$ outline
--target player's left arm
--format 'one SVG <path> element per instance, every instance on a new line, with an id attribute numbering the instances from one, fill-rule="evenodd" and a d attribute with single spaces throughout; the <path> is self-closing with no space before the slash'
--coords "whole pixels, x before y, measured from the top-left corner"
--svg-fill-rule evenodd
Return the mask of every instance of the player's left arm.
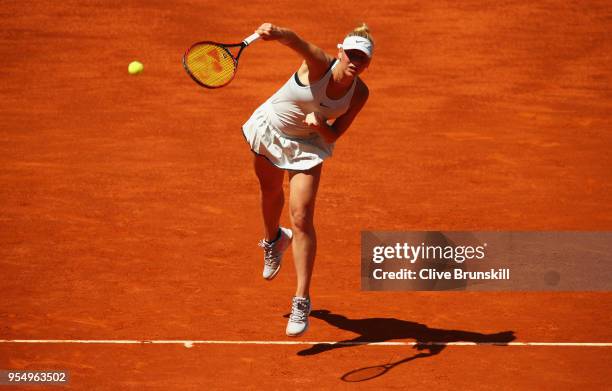
<path id="1" fill-rule="evenodd" d="M 310 113 L 307 117 L 304 122 L 316 129 L 326 142 L 333 143 L 346 132 L 357 115 L 361 110 L 365 104 L 369 96 L 369 91 L 366 85 L 358 78 L 354 93 L 349 108 L 346 113 L 337 118 L 331 125 L 325 119 L 314 113 Z"/>

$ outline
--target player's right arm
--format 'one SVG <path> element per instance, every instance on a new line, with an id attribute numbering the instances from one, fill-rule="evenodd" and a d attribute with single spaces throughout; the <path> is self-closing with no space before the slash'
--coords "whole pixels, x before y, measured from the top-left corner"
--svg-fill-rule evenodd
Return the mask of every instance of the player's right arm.
<path id="1" fill-rule="evenodd" d="M 255 31 L 265 40 L 277 40 L 281 43 L 289 47 L 299 54 L 304 60 L 307 66 L 310 80 L 318 80 L 328 70 L 329 65 L 333 58 L 326 53 L 320 48 L 313 44 L 303 39 L 293 31 L 287 28 L 276 26 L 270 23 L 264 23 Z"/>

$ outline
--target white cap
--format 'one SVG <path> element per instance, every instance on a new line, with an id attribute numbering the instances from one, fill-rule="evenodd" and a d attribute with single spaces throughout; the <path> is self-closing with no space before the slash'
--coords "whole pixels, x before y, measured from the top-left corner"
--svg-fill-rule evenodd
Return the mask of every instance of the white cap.
<path id="1" fill-rule="evenodd" d="M 357 36 L 349 36 L 344 39 L 343 44 L 338 44 L 338 48 L 341 48 L 345 50 L 359 50 L 363 52 L 370 58 L 372 57 L 374 47 L 372 42 L 368 39 L 363 37 Z"/>

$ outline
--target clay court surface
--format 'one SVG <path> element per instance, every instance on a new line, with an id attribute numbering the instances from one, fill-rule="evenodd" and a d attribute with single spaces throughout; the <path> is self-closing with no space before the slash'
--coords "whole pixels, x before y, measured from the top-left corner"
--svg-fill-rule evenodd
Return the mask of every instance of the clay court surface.
<path id="1" fill-rule="evenodd" d="M 610 388 L 612 294 L 599 292 L 377 292 L 360 292 L 360 230 L 555 230 L 604 231 L 612 229 L 611 41 L 612 7 L 607 1 L 478 2 L 333 1 L 281 2 L 253 1 L 248 6 L 226 1 L 3 1 L 0 5 L 1 106 L 0 145 L 0 340 L 107 340 L 127 343 L 0 343 L 0 369 L 68 369 L 71 374 L 70 389 L 141 390 L 393 388 L 398 389 L 595 390 Z M 305 337 L 289 340 L 283 333 L 296 278 L 288 255 L 281 273 L 271 284 L 261 279 L 259 194 L 251 154 L 239 129 L 248 116 L 296 70 L 301 59 L 278 43 L 257 42 L 243 54 L 237 78 L 226 88 L 209 92 L 194 84 L 181 68 L 181 54 L 197 40 L 239 41 L 267 20 L 292 29 L 330 52 L 355 23 L 368 21 L 377 42 L 375 57 L 364 79 L 372 91 L 367 106 L 337 145 L 334 157 L 324 165 L 316 216 L 319 247 L 312 292 L 315 315 Z M 403 361 L 376 379 L 351 384 L 341 378 L 355 369 Z M 317 341 L 346 341 L 363 335 L 362 340 L 387 340 L 408 343 L 400 346 L 344 345 L 331 349 Z M 491 343 L 472 346 L 446 346 L 418 351 L 410 343 L 434 340 L 451 343 L 455 339 Z M 128 76 L 127 64 L 136 58 L 145 64 L 144 74 Z M 500 332 L 526 344 L 495 346 Z M 193 345 L 139 343 L 139 341 L 213 341 Z M 313 343 L 301 345 L 273 344 L 283 341 Z"/>

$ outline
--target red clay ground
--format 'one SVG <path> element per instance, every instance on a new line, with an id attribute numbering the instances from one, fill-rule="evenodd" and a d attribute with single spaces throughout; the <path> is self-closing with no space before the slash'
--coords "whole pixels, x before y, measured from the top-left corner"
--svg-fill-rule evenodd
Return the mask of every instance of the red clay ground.
<path id="1" fill-rule="evenodd" d="M 271 284 L 260 279 L 258 187 L 251 169 L 251 155 L 239 129 L 251 112 L 286 80 L 299 64 L 297 56 L 278 44 L 259 42 L 243 54 L 237 79 L 227 88 L 211 92 L 197 87 L 182 70 L 179 57 L 195 40 L 239 41 L 265 20 L 289 27 L 329 51 L 357 22 L 368 21 L 376 38 L 376 56 L 364 79 L 371 89 L 370 101 L 349 132 L 338 143 L 334 158 L 325 164 L 317 209 L 319 248 L 313 288 L 314 306 L 355 319 L 393 318 L 434 328 L 486 333 L 513 331 L 520 342 L 612 342 L 612 293 L 375 293 L 359 291 L 359 231 L 364 230 L 608 230 L 612 229 L 612 162 L 610 42 L 612 8 L 608 2 L 517 2 L 494 5 L 489 2 L 347 2 L 254 2 L 249 6 L 217 2 L 102 1 L 98 2 L 4 1 L 0 4 L 2 76 L 0 88 L 0 339 L 123 339 L 284 340 L 284 325 L 295 278 L 289 257 L 281 275 Z M 379 378 L 357 384 L 343 382 L 340 376 L 354 369 L 396 361 L 415 354 L 411 347 L 346 347 L 309 356 L 296 354 L 308 346 L 198 345 L 190 349 L 174 345 L 46 345 L 0 344 L 0 369 L 70 369 L 72 376 L 71 389 L 124 389 L 293 388 L 500 389 L 609 389 L 612 348 L 483 346 L 448 347 L 437 355 L 400 364 Z M 304 341 L 347 340 L 357 336 L 315 318 Z M 136 58 L 145 64 L 145 73 L 135 78 L 127 74 L 127 64 Z"/>

